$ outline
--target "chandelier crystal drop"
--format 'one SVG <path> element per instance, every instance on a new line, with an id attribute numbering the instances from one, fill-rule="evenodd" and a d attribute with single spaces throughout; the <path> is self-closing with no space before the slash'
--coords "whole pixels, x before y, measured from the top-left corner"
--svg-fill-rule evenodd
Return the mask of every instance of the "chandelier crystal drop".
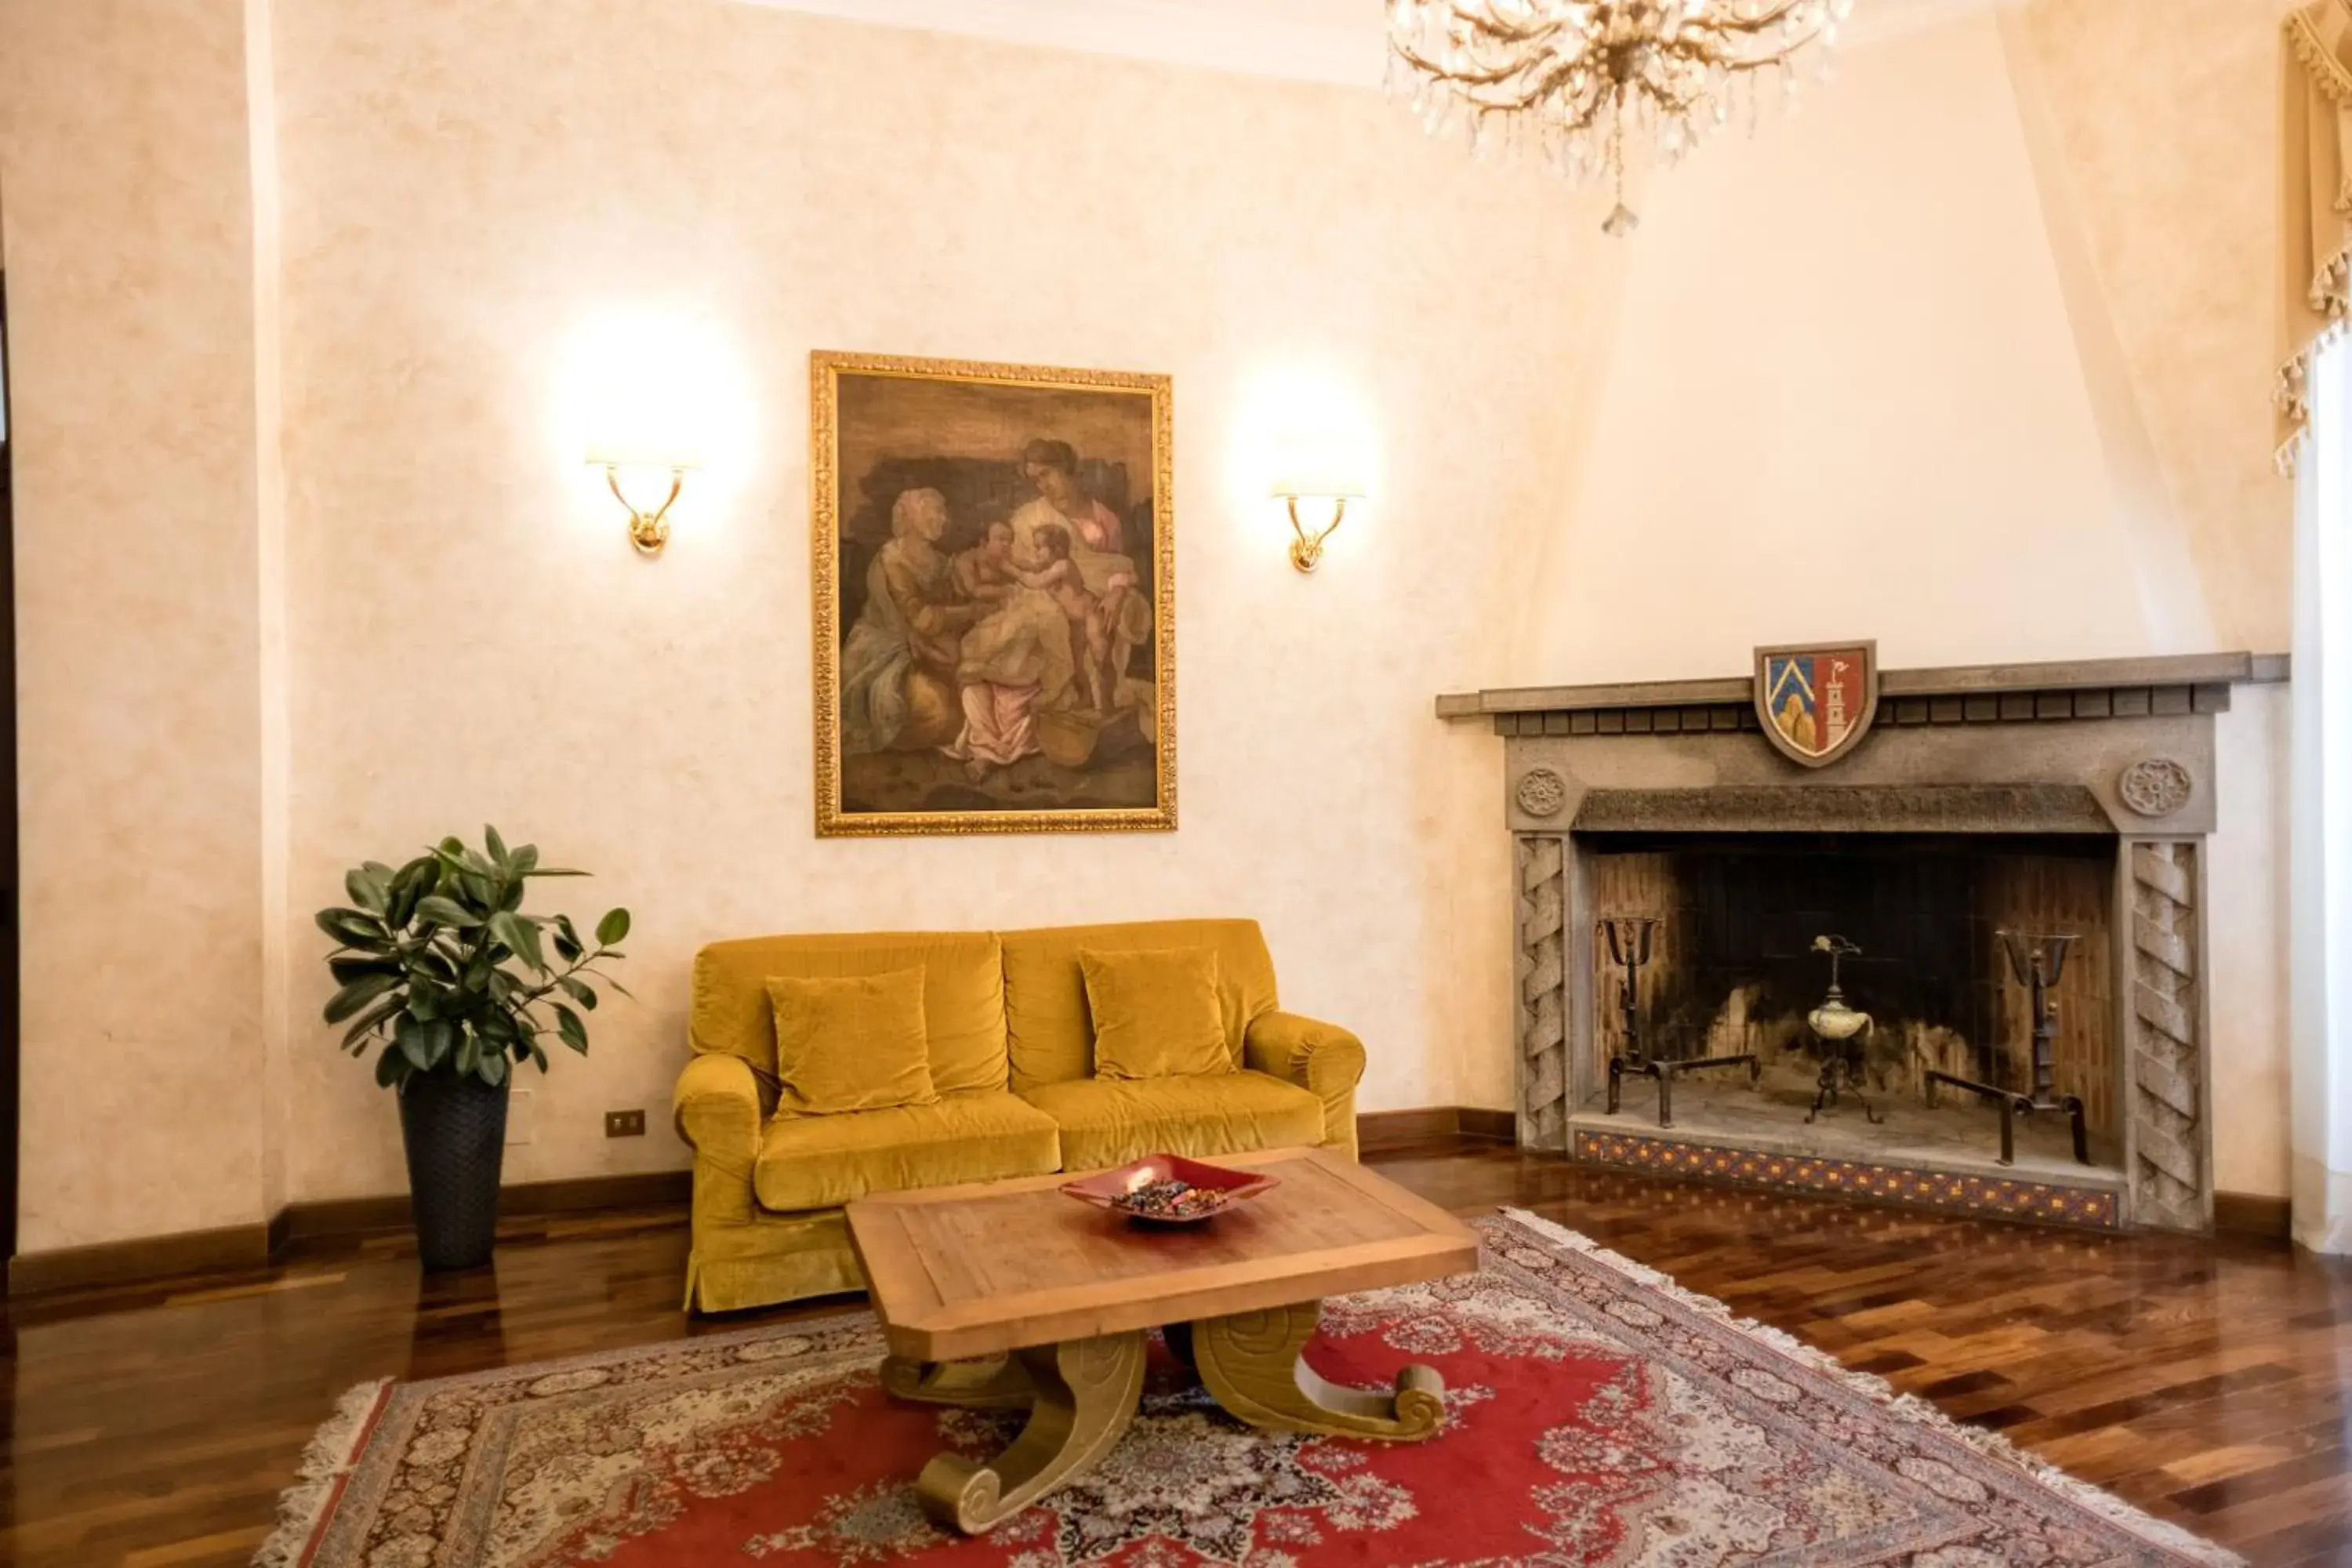
<path id="1" fill-rule="evenodd" d="M 1433 133 L 1461 130 L 1475 156 L 1496 145 L 1537 152 L 1573 182 L 1610 181 L 1617 202 L 1602 226 L 1612 236 L 1628 235 L 1640 221 L 1623 201 L 1628 137 L 1648 138 L 1656 159 L 1672 166 L 1705 134 L 1739 116 L 1752 132 L 1761 94 L 1794 95 L 1799 58 L 1811 50 L 1826 68 L 1828 48 L 1853 0 L 1389 0 L 1391 92 L 1405 91 Z"/>

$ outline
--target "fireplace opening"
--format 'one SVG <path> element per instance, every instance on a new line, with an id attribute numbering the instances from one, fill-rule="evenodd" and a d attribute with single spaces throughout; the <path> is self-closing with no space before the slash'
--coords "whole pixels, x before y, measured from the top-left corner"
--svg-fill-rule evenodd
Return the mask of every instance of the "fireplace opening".
<path id="1" fill-rule="evenodd" d="M 1573 840 L 1595 921 L 1576 1123 L 1631 1131 L 1660 1125 L 1748 1147 L 1957 1169 L 2083 1174 L 2121 1168 L 2120 1089 L 2111 967 L 2117 841 L 2095 835 L 1578 832 Z M 2049 1015 L 2038 1043 L 2029 948 L 2012 958 L 2007 934 L 2042 941 Z M 2071 1100 L 2079 1099 L 2084 1160 L 2077 1160 Z M 1617 1108 L 1609 1108 L 1612 1058 L 1620 1066 Z M 2060 967 L 2047 938 L 2070 936 Z M 2011 1160 L 2002 1161 L 2005 1101 Z"/>

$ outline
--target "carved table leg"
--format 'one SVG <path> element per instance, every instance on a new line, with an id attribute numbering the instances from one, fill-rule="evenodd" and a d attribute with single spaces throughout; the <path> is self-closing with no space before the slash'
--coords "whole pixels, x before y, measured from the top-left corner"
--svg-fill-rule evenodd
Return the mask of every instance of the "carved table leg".
<path id="1" fill-rule="evenodd" d="M 933 1520 L 969 1534 L 984 1531 L 1103 1458 L 1127 1429 L 1139 1407 L 1145 1366 L 1145 1334 L 1136 1331 L 1020 1351 L 1017 1363 L 1032 1387 L 1027 1423 L 1006 1450 L 984 1463 L 958 1454 L 939 1454 L 926 1465 L 916 1485 L 920 1504 Z"/>
<path id="2" fill-rule="evenodd" d="M 1192 1325 L 1191 1346 L 1201 1378 L 1223 1409 L 1256 1427 L 1412 1442 L 1435 1435 L 1444 1424 L 1444 1385 L 1439 1373 L 1426 1366 L 1408 1365 L 1398 1375 L 1393 1394 L 1344 1387 L 1328 1382 L 1308 1367 L 1300 1353 L 1319 1323 L 1319 1300 L 1267 1310 L 1205 1320 Z"/>
<path id="3" fill-rule="evenodd" d="M 981 1408 L 1027 1408 L 1034 1399 L 1035 1390 L 1024 1365 L 1013 1357 L 998 1356 L 972 1362 L 928 1363 L 887 1356 L 880 1375 L 886 1393 L 906 1400 Z"/>

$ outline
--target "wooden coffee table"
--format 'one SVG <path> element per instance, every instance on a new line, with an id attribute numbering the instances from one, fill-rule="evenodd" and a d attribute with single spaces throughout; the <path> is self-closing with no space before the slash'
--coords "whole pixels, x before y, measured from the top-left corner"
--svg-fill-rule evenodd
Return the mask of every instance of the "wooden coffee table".
<path id="1" fill-rule="evenodd" d="M 984 1463 L 947 1452 L 929 1460 L 917 1485 L 932 1518 L 967 1532 L 984 1531 L 1100 1459 L 1132 1422 L 1144 1382 L 1146 1330 L 1158 1326 L 1224 1409 L 1257 1427 L 1412 1441 L 1433 1436 L 1444 1423 L 1443 1379 L 1431 1367 L 1406 1366 L 1391 1392 L 1329 1384 L 1300 1359 L 1327 1296 L 1423 1281 L 1475 1270 L 1476 1239 L 1460 1221 L 1373 1173 L 1320 1148 L 1224 1157 L 1217 1163 L 1275 1173 L 1281 1184 L 1244 1206 L 1191 1227 L 1143 1227 L 1058 1194 L 1068 1174 L 870 1196 L 848 1205 L 848 1226 L 888 1342 L 884 1386 L 906 1399 L 1029 1410 L 1025 1426 L 1004 1452 Z"/>

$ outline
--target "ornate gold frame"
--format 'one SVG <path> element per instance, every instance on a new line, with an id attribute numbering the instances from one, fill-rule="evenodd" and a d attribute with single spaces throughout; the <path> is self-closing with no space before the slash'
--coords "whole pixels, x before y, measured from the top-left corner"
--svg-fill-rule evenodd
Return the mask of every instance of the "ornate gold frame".
<path id="1" fill-rule="evenodd" d="M 1171 380 L 1165 375 L 898 357 L 819 351 L 811 355 L 811 470 L 813 544 L 815 827 L 819 837 L 1086 831 L 1171 831 L 1177 826 L 1175 576 Z M 839 574 L 838 378 L 843 373 L 997 385 L 1126 393 L 1150 398 L 1153 458 L 1156 805 L 1149 808 L 970 813 L 845 813 L 840 808 Z"/>

